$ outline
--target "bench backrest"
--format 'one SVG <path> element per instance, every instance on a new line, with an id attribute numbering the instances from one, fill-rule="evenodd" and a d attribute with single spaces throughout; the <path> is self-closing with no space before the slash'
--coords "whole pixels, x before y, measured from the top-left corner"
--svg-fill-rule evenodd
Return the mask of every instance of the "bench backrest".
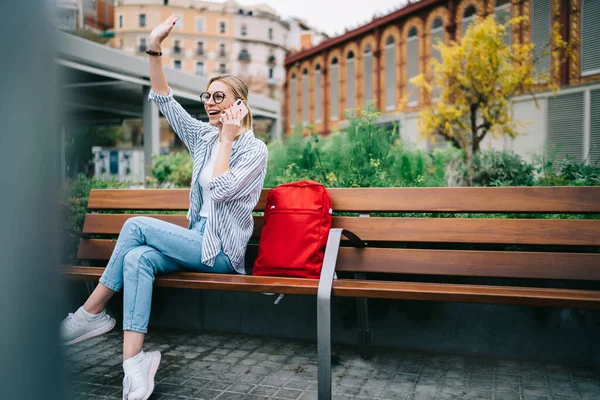
<path id="1" fill-rule="evenodd" d="M 349 216 L 334 216 L 332 225 L 350 230 L 370 244 L 365 250 L 343 247 L 340 251 L 337 270 L 346 272 L 488 277 L 593 280 L 600 280 L 600 187 L 500 187 L 496 188 L 384 188 L 330 189 L 335 214 L 349 213 Z M 189 189 L 148 189 L 144 190 L 91 190 L 83 234 L 115 237 L 133 210 L 138 214 L 156 217 L 187 227 L 185 212 L 189 206 Z M 114 241 L 103 239 L 82 239 L 77 258 L 91 260 L 108 260 L 114 246 Z M 256 216 L 254 238 L 259 238 L 263 223 L 262 216 Z M 258 248 L 249 245 L 247 263 L 251 265 Z M 584 214 L 574 217 L 547 216 L 536 218 L 537 214 Z M 262 211 L 267 192 L 265 188 L 255 211 Z M 448 213 L 466 213 L 489 214 L 483 218 L 479 215 L 448 215 Z M 428 215 L 406 216 L 407 213 L 428 213 Z M 403 213 L 401 217 L 387 213 Z M 164 213 L 147 214 L 151 211 Z"/>

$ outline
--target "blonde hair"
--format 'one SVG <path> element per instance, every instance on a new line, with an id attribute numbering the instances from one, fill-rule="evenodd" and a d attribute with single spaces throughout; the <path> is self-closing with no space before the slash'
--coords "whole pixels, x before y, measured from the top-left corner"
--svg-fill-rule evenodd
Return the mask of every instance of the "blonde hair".
<path id="1" fill-rule="evenodd" d="M 235 76 L 228 74 L 223 74 L 211 78 L 208 83 L 207 88 L 215 81 L 220 81 L 226 84 L 236 99 L 242 99 L 246 105 L 248 109 L 248 113 L 240 123 L 240 134 L 252 129 L 252 116 L 251 111 L 247 104 L 248 94 L 249 90 L 247 84 L 241 79 Z"/>

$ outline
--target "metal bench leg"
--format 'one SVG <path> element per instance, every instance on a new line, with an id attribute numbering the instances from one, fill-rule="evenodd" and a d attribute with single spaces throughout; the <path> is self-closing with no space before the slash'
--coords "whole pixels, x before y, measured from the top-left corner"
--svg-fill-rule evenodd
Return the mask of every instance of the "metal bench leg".
<path id="1" fill-rule="evenodd" d="M 332 395 L 331 382 L 331 294 L 335 269 L 340 241 L 343 229 L 331 229 L 329 235 L 326 249 L 319 283 L 317 299 L 317 338 L 318 360 L 318 400 L 330 400 Z"/>
<path id="2" fill-rule="evenodd" d="M 356 298 L 358 322 L 358 333 L 359 353 L 362 358 L 367 360 L 371 358 L 370 343 L 370 332 L 368 308 L 368 303 L 366 298 Z M 356 273 L 354 278 L 363 280 L 367 278 L 364 273 Z"/>

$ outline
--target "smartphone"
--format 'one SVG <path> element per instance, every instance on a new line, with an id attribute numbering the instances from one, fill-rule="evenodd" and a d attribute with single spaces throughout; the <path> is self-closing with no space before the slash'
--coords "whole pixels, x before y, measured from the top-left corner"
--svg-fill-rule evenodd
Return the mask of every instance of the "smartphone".
<path id="1" fill-rule="evenodd" d="M 247 107 L 244 102 L 240 99 L 238 99 L 233 105 L 231 108 L 232 115 L 236 115 L 241 111 L 240 117 L 240 121 L 248 114 L 248 110 Z"/>

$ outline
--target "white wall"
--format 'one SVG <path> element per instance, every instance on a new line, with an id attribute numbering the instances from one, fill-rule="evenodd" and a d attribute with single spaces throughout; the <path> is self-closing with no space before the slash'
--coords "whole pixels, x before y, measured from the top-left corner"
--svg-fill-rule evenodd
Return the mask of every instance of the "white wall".
<path id="1" fill-rule="evenodd" d="M 547 128 L 547 98 L 538 99 L 539 110 L 535 105 L 534 100 L 528 100 L 516 102 L 513 107 L 514 120 L 527 123 L 518 129 L 522 134 L 513 139 L 508 138 L 508 143 L 507 150 L 510 150 L 520 155 L 526 160 L 531 161 L 533 155 L 542 153 L 545 145 Z"/>

